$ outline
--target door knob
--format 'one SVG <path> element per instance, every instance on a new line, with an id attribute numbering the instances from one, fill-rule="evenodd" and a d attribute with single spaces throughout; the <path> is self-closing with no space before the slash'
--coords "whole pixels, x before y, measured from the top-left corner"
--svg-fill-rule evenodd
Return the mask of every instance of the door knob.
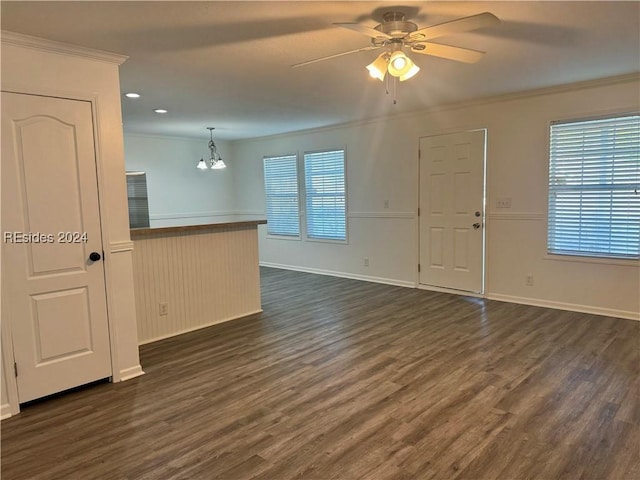
<path id="1" fill-rule="evenodd" d="M 94 262 L 98 261 L 101 259 L 101 255 L 97 252 L 91 252 L 89 256 L 89 259 Z"/>
<path id="2" fill-rule="evenodd" d="M 480 228 L 481 224 L 479 223 L 474 223 L 473 226 L 473 228 L 477 230 L 478 229 Z"/>

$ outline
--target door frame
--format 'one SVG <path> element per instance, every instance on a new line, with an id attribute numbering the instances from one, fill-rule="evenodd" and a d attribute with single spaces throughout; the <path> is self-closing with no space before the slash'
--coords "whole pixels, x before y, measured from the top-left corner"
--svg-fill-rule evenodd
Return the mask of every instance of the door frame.
<path id="1" fill-rule="evenodd" d="M 420 176 L 420 164 L 421 160 L 420 143 L 422 138 L 461 133 L 480 131 L 484 131 L 485 136 L 482 180 L 483 184 L 482 221 L 482 248 L 481 289 L 480 293 L 443 287 L 432 286 L 420 283 L 420 273 L 417 267 L 414 273 L 415 275 L 415 287 L 424 290 L 455 294 L 478 298 L 486 298 L 487 268 L 487 229 L 488 225 L 486 213 L 487 201 L 487 160 L 489 133 L 489 128 L 486 126 L 459 126 L 435 131 L 427 132 L 418 136 L 417 141 L 416 184 L 417 200 L 415 229 L 416 247 L 416 265 L 421 265 L 420 250 L 421 250 L 420 237 L 420 217 L 419 213 L 420 203 L 420 191 L 421 187 Z"/>
<path id="2" fill-rule="evenodd" d="M 95 161 L 97 180 L 99 216 L 101 231 L 101 238 L 103 250 L 107 323 L 109 332 L 110 353 L 111 357 L 111 382 L 121 381 L 118 365 L 117 335 L 116 326 L 112 312 L 114 311 L 113 298 L 110 286 L 113 279 L 110 266 L 113 252 L 110 244 L 108 232 L 108 223 L 104 210 L 106 186 L 103 172 L 104 166 L 101 153 L 103 150 L 100 138 L 98 107 L 98 95 L 89 95 L 85 93 L 45 88 L 34 88 L 7 84 L 3 84 L 1 88 L 2 92 L 49 97 L 71 100 L 89 102 L 91 108 Z M 0 420 L 16 414 L 20 411 L 18 396 L 17 380 L 14 374 L 13 367 L 15 361 L 12 331 L 10 319 L 5 318 L 2 322 L 1 338 L 2 358 L 2 373 L 6 383 L 9 406 L 9 411 L 0 411 Z M 0 309 L 2 300 L 0 295 Z"/>

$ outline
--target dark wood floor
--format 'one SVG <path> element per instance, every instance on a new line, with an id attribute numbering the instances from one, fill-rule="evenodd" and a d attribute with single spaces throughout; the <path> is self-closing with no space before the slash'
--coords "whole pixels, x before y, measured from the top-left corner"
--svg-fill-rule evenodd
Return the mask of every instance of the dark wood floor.
<path id="1" fill-rule="evenodd" d="M 2 479 L 111 479 L 346 479 L 640 479 L 639 322 L 495 302 L 370 283 L 270 269 L 262 269 L 264 313 L 141 347 L 145 376 L 119 384 L 100 384 L 29 406 L 17 416 L 2 422 Z"/>

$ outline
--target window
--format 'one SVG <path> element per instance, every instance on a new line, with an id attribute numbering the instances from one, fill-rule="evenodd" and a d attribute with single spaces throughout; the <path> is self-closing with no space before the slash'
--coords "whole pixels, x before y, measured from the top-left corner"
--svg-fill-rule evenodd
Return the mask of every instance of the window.
<path id="1" fill-rule="evenodd" d="M 308 238 L 335 240 L 346 240 L 346 209 L 345 186 L 345 161 L 344 150 L 305 153 L 304 158 L 306 214 L 306 230 Z"/>
<path id="2" fill-rule="evenodd" d="M 632 115 L 623 117 L 567 122 L 556 122 L 551 125 L 550 138 L 548 244 L 549 253 L 555 254 L 626 258 L 637 258 L 640 253 L 640 115 Z"/>
<path id="3" fill-rule="evenodd" d="M 127 193 L 128 199 L 129 222 L 130 228 L 148 228 L 150 225 L 149 220 L 148 201 L 146 175 L 144 172 L 126 172 Z"/>
<path id="4" fill-rule="evenodd" d="M 299 205 L 297 163 L 297 155 L 286 155 L 288 156 L 264 157 L 264 171 L 266 202 L 267 224 L 267 232 L 271 235 L 293 236 L 298 237 L 300 233 L 299 216 Z"/>

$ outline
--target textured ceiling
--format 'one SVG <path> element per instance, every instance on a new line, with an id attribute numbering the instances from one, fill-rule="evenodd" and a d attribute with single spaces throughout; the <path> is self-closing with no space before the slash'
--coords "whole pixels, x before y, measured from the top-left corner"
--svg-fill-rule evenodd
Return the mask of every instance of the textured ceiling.
<path id="1" fill-rule="evenodd" d="M 140 100 L 123 99 L 124 129 L 128 132 L 201 138 L 208 136 L 205 126 L 216 126 L 216 139 L 248 138 L 340 123 L 506 93 L 640 71 L 640 2 L 620 2 L 354 2 L 350 1 L 244 2 L 17 2 L 1 1 L 1 29 L 122 54 L 131 57 L 121 66 L 121 90 L 142 93 Z M 358 53 L 294 69 L 291 64 L 369 45 L 369 37 L 331 25 L 335 22 L 360 21 L 374 27 L 387 10 L 402 10 L 421 27 L 487 11 L 503 20 L 499 26 L 436 39 L 440 42 L 488 52 L 478 64 L 470 65 L 428 56 L 411 55 L 422 70 L 416 77 L 398 85 L 396 105 L 386 93 L 384 84 L 369 77 L 364 67 L 377 56 L 377 51 Z M 170 112 L 161 116 L 151 110 L 162 107 Z"/>

